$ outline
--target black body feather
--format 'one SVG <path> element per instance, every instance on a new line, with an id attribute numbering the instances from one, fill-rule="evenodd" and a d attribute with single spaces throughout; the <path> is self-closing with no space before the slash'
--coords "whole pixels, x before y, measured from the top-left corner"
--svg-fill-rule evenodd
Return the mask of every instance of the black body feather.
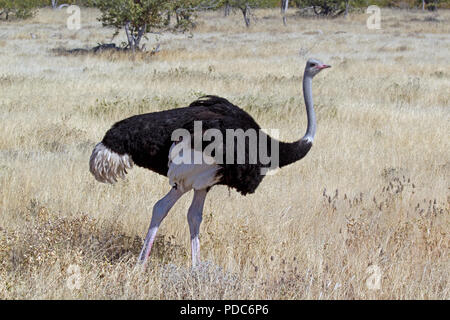
<path id="1" fill-rule="evenodd" d="M 259 126 L 250 115 L 227 100 L 216 96 L 205 96 L 193 102 L 187 107 L 133 116 L 116 123 L 107 132 L 101 143 L 118 154 L 129 154 L 136 165 L 146 168 L 166 176 L 168 171 L 168 158 L 169 150 L 173 142 L 171 138 L 173 130 L 183 128 L 193 133 L 194 127 L 194 121 L 202 121 L 203 130 L 214 128 L 222 132 L 225 146 L 226 142 L 226 129 L 242 129 L 244 132 L 249 129 L 261 130 Z M 254 192 L 264 177 L 261 173 L 261 168 L 270 166 L 270 164 L 263 165 L 258 157 L 257 164 L 248 163 L 249 143 L 247 139 L 245 149 L 247 156 L 244 164 L 219 164 L 222 168 L 220 173 L 222 177 L 220 183 L 235 189 L 243 195 Z M 286 143 L 280 142 L 280 167 L 300 159 L 311 149 L 311 144 L 300 140 L 292 143 Z M 268 150 L 270 151 L 270 145 L 274 140 L 268 137 Z M 235 163 L 236 163 L 236 145 L 235 147 Z M 211 142 L 205 142 L 205 146 Z"/>

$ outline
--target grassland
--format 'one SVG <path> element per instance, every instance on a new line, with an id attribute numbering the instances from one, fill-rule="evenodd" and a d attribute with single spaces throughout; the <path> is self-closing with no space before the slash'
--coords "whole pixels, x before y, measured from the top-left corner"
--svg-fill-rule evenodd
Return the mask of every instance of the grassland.
<path id="1" fill-rule="evenodd" d="M 450 123 L 449 103 L 450 73 L 450 12 L 442 10 L 437 15 L 423 12 L 382 10 L 381 30 L 367 30 L 365 14 L 335 20 L 313 19 L 290 15 L 285 28 L 277 11 L 256 11 L 257 20 L 248 31 L 237 14 L 225 19 L 220 12 L 202 14 L 193 34 L 149 34 L 148 50 L 160 43 L 161 51 L 154 56 L 125 54 L 69 55 L 53 49 L 91 48 L 100 42 L 110 42 L 113 30 L 100 27 L 95 10 L 81 9 L 82 27 L 78 32 L 66 29 L 66 12 L 43 9 L 31 20 L 0 23 L 0 299 L 41 299 L 72 298 L 149 299 L 196 298 L 216 299 L 449 299 Z M 190 270 L 189 234 L 186 216 L 191 194 L 179 200 L 162 225 L 146 272 L 134 268 L 147 228 L 153 204 L 168 191 L 168 180 L 149 171 L 135 167 L 124 180 L 114 186 L 98 184 L 88 172 L 88 161 L 92 148 L 114 122 L 134 114 L 184 106 L 202 94 L 222 95 L 251 113 L 263 128 L 278 128 L 284 140 L 298 139 L 307 127 L 300 80 L 306 58 L 316 57 L 334 66 L 316 77 L 313 87 L 319 126 L 314 146 L 306 158 L 265 179 L 255 194 L 245 197 L 220 186 L 209 192 L 201 228 L 202 264 L 197 270 Z M 114 41 L 124 41 L 122 33 Z"/>

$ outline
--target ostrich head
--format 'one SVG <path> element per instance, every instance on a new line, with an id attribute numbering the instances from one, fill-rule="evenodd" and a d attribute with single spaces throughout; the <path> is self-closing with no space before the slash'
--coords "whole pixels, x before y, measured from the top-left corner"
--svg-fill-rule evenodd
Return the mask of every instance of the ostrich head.
<path id="1" fill-rule="evenodd" d="M 326 68 L 330 68 L 332 66 L 328 65 L 324 64 L 324 63 L 317 59 L 312 58 L 307 61 L 305 69 L 305 75 L 312 77 L 313 77 L 317 74 L 322 70 Z"/>

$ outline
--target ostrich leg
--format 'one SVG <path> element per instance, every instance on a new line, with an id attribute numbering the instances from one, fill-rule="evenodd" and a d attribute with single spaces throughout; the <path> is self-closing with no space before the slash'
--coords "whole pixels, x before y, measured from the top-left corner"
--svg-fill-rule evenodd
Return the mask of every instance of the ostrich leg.
<path id="1" fill-rule="evenodd" d="M 150 226 L 147 233 L 142 250 L 139 257 L 138 264 L 146 265 L 156 234 L 161 222 L 166 216 L 169 211 L 176 202 L 183 194 L 183 192 L 174 188 L 172 188 L 167 194 L 154 205 L 153 210 Z"/>
<path id="2" fill-rule="evenodd" d="M 187 217 L 190 231 L 191 243 L 192 267 L 195 267 L 200 261 L 200 254 L 199 231 L 200 225 L 202 220 L 202 216 L 203 208 L 207 192 L 206 188 L 201 190 L 194 190 L 194 195 L 192 203 L 188 211 Z"/>

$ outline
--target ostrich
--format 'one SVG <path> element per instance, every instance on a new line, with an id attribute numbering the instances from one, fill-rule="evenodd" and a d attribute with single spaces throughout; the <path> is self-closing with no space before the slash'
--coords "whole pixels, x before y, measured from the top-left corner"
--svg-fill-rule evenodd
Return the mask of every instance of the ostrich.
<path id="1" fill-rule="evenodd" d="M 187 217 L 190 232 L 191 244 L 192 266 L 195 267 L 200 261 L 200 251 L 199 232 L 206 195 L 213 185 L 224 185 L 235 189 L 243 195 L 253 193 L 264 177 L 261 173 L 261 168 L 267 168 L 270 164 L 264 164 L 259 157 L 253 164 L 246 158 L 245 163 L 218 163 L 213 161 L 197 163 L 177 163 L 171 151 L 181 141 L 172 141 L 172 133 L 181 127 L 192 133 L 195 122 L 201 121 L 203 129 L 216 129 L 223 133 L 230 129 L 240 129 L 244 131 L 251 129 L 260 131 L 260 127 L 250 115 L 224 98 L 213 96 L 205 96 L 193 102 L 187 107 L 133 116 L 115 123 L 106 133 L 102 141 L 96 145 L 90 158 L 90 171 L 98 181 L 106 183 L 115 183 L 118 177 L 124 178 L 127 171 L 135 164 L 168 177 L 171 190 L 154 205 L 150 224 L 137 264 L 146 264 L 159 226 L 170 210 L 182 195 L 193 189 L 193 200 L 188 210 Z M 331 67 L 316 59 L 309 59 L 306 64 L 303 79 L 303 91 L 307 117 L 307 130 L 302 138 L 294 142 L 281 142 L 267 135 L 265 140 L 268 147 L 273 143 L 278 143 L 278 168 L 283 167 L 301 159 L 310 151 L 316 131 L 316 121 L 312 97 L 312 78 L 322 70 Z M 245 152 L 248 157 L 249 148 L 261 148 L 261 136 L 256 144 L 245 140 Z M 237 148 L 225 150 L 236 159 Z M 190 149 L 193 153 L 198 152 L 194 148 Z"/>

